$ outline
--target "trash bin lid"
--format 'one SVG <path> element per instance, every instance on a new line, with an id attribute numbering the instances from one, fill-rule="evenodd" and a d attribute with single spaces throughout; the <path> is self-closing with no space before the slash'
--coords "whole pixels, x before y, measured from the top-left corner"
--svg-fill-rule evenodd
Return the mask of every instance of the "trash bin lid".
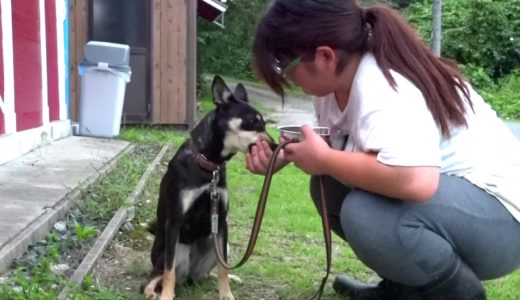
<path id="1" fill-rule="evenodd" d="M 129 64 L 130 49 L 129 45 L 113 43 L 96 41 L 89 41 L 84 47 L 84 62 L 88 62 L 96 64 L 100 62 L 106 63 L 110 65 L 128 66 Z"/>

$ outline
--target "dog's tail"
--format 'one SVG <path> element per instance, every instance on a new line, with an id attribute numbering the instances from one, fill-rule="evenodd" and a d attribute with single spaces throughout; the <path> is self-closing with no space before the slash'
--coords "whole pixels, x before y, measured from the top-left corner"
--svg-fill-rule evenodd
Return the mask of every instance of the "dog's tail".
<path id="1" fill-rule="evenodd" d="M 143 225 L 146 229 L 149 232 L 154 235 L 156 235 L 157 231 L 157 221 L 155 218 L 155 220 L 148 222 Z"/>

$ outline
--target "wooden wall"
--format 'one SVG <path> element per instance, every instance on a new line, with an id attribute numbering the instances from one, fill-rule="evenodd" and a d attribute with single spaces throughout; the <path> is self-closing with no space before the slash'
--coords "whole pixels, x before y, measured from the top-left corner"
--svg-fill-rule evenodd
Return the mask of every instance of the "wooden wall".
<path id="1" fill-rule="evenodd" d="M 187 80 L 187 49 L 186 45 L 187 35 L 187 14 L 188 8 L 187 1 L 171 0 L 154 0 L 152 23 L 153 32 L 154 32 L 152 43 L 153 54 L 152 63 L 152 80 L 153 84 L 152 88 L 153 118 L 153 123 L 171 123 L 182 124 L 187 122 L 186 109 L 186 102 L 187 96 L 186 92 Z"/>
<path id="2" fill-rule="evenodd" d="M 15 87 L 15 103 L 17 131 L 20 131 L 41 126 L 43 121 L 42 116 L 42 91 L 43 87 L 42 78 L 42 66 L 40 30 L 40 22 L 45 22 L 45 20 L 40 20 L 40 10 L 38 1 L 26 0 L 18 0 L 12 2 L 13 30 L 13 43 L 14 65 Z M 26 86 L 29 81 L 31 83 L 31 87 Z"/>
<path id="3" fill-rule="evenodd" d="M 149 0 L 152 6 L 152 43 L 151 47 L 152 53 L 151 70 L 152 124 L 177 124 L 193 126 L 195 116 L 196 100 L 195 96 L 196 82 L 196 1 L 188 0 Z M 83 56 L 83 47 L 88 37 L 88 0 L 75 0 L 70 2 L 69 36 L 70 40 L 70 84 L 71 120 L 77 120 L 79 98 L 80 92 L 80 81 L 77 68 Z M 140 80 L 133 76 L 131 80 Z"/>
<path id="4" fill-rule="evenodd" d="M 60 119 L 60 97 L 59 93 L 60 85 L 59 77 L 58 48 L 58 43 L 56 5 L 56 0 L 45 0 L 45 15 L 46 19 L 41 23 L 45 22 L 46 36 L 47 41 L 46 45 L 47 47 L 46 51 L 47 65 L 47 91 L 49 110 L 50 112 L 49 117 L 50 121 L 55 121 Z M 62 28 L 58 29 L 62 31 Z"/>
<path id="5" fill-rule="evenodd" d="M 87 41 L 88 35 L 88 0 L 71 0 L 69 3 L 69 84 L 70 106 L 70 114 L 71 120 L 76 121 L 78 120 L 79 99 L 80 93 L 80 79 L 78 73 L 78 68 L 83 56 L 83 48 Z"/>
<path id="6" fill-rule="evenodd" d="M 3 54 L 3 43 L 2 22 L 2 8 L 0 3 L 0 57 L 0 101 L 4 101 L 4 73 Z M 0 135 L 4 134 L 5 132 L 5 119 L 4 114 L 0 108 Z"/>

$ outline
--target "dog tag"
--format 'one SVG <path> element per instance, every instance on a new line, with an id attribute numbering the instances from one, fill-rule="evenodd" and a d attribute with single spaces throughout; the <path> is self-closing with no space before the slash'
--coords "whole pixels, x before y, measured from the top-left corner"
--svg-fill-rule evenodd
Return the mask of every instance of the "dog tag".
<path id="1" fill-rule="evenodd" d="M 218 214 L 212 214 L 211 217 L 211 221 L 212 233 L 218 234 Z"/>

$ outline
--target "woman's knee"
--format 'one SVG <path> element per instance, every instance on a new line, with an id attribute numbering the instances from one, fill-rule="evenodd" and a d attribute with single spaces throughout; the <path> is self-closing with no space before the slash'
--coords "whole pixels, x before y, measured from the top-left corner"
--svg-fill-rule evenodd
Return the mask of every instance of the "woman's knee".
<path id="1" fill-rule="evenodd" d="M 353 190 L 348 196 L 342 204 L 340 216 L 341 226 L 347 240 L 353 249 L 363 253 L 368 253 L 374 251 L 385 251 L 378 245 L 387 243 L 386 239 L 396 238 L 395 226 L 397 215 L 389 211 L 387 201 L 392 201 L 380 196 L 360 190 Z"/>

